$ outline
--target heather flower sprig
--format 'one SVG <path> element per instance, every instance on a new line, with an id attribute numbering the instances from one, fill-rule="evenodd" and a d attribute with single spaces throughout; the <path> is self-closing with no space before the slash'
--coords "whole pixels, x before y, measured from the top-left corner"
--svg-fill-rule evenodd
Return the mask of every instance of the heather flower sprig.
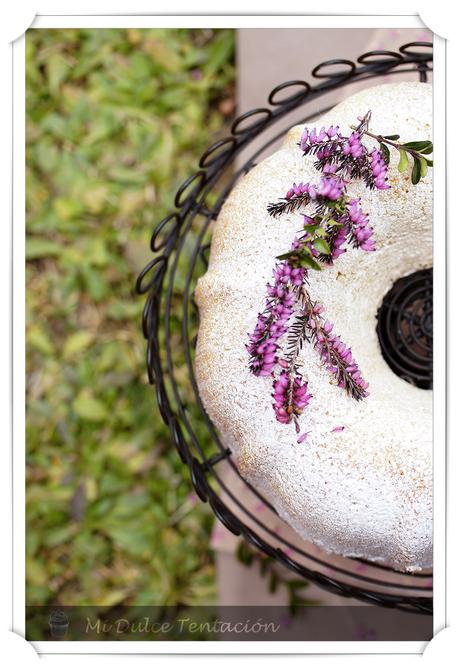
<path id="1" fill-rule="evenodd" d="M 344 223 L 343 232 L 348 235 L 350 243 L 355 247 L 365 251 L 375 251 L 375 242 L 372 238 L 373 233 L 373 229 L 369 224 L 369 216 L 362 211 L 359 198 L 357 199 L 350 199 L 347 205 L 347 212 L 344 219 Z"/>
<path id="2" fill-rule="evenodd" d="M 283 424 L 287 424 L 293 420 L 296 428 L 296 432 L 300 433 L 300 426 L 297 418 L 303 411 L 312 397 L 308 392 L 308 382 L 303 382 L 302 376 L 296 371 L 293 373 L 285 369 L 273 381 L 273 406 L 277 420 Z"/>
<path id="3" fill-rule="evenodd" d="M 321 264 L 332 264 L 342 255 L 346 252 L 345 244 L 349 244 L 353 247 L 368 252 L 374 251 L 376 247 L 373 237 L 373 229 L 370 225 L 368 214 L 364 213 L 361 207 L 359 198 L 349 199 L 322 215 L 317 213 L 314 217 L 303 215 L 303 235 L 295 239 L 289 251 L 281 255 L 277 259 L 286 260 L 294 267 L 321 269 Z"/>
<path id="4" fill-rule="evenodd" d="M 352 350 L 341 339 L 340 335 L 335 334 L 333 324 L 323 318 L 324 307 L 318 302 L 313 302 L 306 288 L 302 286 L 299 291 L 299 295 L 302 305 L 302 312 L 299 318 L 302 322 L 305 339 L 313 344 L 321 359 L 339 387 L 344 389 L 351 397 L 358 401 L 367 397 L 369 384 L 363 379 L 357 363 L 353 357 Z"/>
<path id="5" fill-rule="evenodd" d="M 389 164 L 391 156 L 388 146 L 392 147 L 399 152 L 398 172 L 404 173 L 410 165 L 409 156 L 412 158 L 413 162 L 411 173 L 411 181 L 414 186 L 427 174 L 427 168 L 433 166 L 433 161 L 425 156 L 433 154 L 433 144 L 430 140 L 414 141 L 404 143 L 396 142 L 400 138 L 399 134 L 383 136 L 372 133 L 366 129 L 365 134 L 379 142 L 380 151 L 383 156 L 386 163 Z"/>
<path id="6" fill-rule="evenodd" d="M 266 376 L 270 375 L 278 361 L 277 353 L 279 348 L 278 340 L 288 331 L 288 322 L 293 312 L 296 299 L 294 289 L 302 284 L 305 273 L 305 269 L 293 267 L 286 261 L 276 264 L 273 272 L 274 280 L 272 284 L 267 284 L 267 294 L 264 312 L 259 314 L 256 326 L 249 338 L 249 342 L 246 347 L 250 357 L 250 371 L 257 376 Z"/>
<path id="7" fill-rule="evenodd" d="M 433 144 L 430 140 L 414 141 L 402 143 L 397 141 L 400 135 L 387 135 L 375 134 L 368 129 L 371 118 L 370 109 L 357 126 L 350 126 L 353 132 L 347 137 L 342 135 L 339 128 L 332 127 L 327 130 L 323 127 L 319 132 L 315 128 L 311 131 L 306 128 L 302 134 L 299 145 L 304 154 L 313 154 L 317 159 L 314 166 L 323 173 L 333 165 L 337 174 L 353 179 L 361 178 L 369 189 L 388 189 L 387 176 L 388 165 L 391 157 L 389 147 L 396 149 L 399 153 L 399 161 L 398 168 L 401 173 L 405 172 L 409 166 L 409 155 L 413 161 L 411 179 L 414 186 L 427 174 L 427 168 L 433 166 L 433 161 L 427 158 L 433 151 Z M 379 147 L 369 151 L 361 140 L 364 135 L 378 141 Z"/>
<path id="8" fill-rule="evenodd" d="M 267 208 L 268 213 L 274 217 L 279 216 L 285 213 L 291 213 L 313 202 L 315 203 L 317 213 L 323 212 L 341 198 L 345 191 L 346 183 L 340 178 L 336 177 L 331 173 L 327 173 L 320 181 L 318 185 L 307 183 L 294 184 L 287 192 L 284 198 L 280 198 L 278 202 L 269 204 Z"/>
<path id="9" fill-rule="evenodd" d="M 429 141 L 398 143 L 399 135 L 375 135 L 368 130 L 372 112 L 368 111 L 349 136 L 342 135 L 339 127 L 305 129 L 301 136 L 300 147 L 304 155 L 311 154 L 317 157 L 314 166 L 322 173 L 319 183 L 295 183 L 279 201 L 268 205 L 268 213 L 274 217 L 301 210 L 310 205 L 315 208 L 310 215 L 303 215 L 303 227 L 300 236 L 296 236 L 289 251 L 279 256 L 273 273 L 274 281 L 268 285 L 264 312 L 259 314 L 256 326 L 246 346 L 250 358 L 249 368 L 257 376 L 272 376 L 273 406 L 276 418 L 282 424 L 294 423 L 298 434 L 300 430 L 299 417 L 312 398 L 299 359 L 304 341 L 311 343 L 337 386 L 345 390 L 348 395 L 358 401 L 368 396 L 368 383 L 364 380 L 351 350 L 334 330 L 333 324 L 324 317 L 324 308 L 320 303 L 311 299 L 307 286 L 309 269 L 321 270 L 323 264 L 332 264 L 345 253 L 347 244 L 366 252 L 376 251 L 376 247 L 368 214 L 362 210 L 360 199 L 348 196 L 347 188 L 351 181 L 359 179 L 370 189 L 388 190 L 387 176 L 391 147 L 399 151 L 398 171 L 403 172 L 409 167 L 409 157 L 413 160 L 412 183 L 416 184 L 433 163 L 425 157 L 433 151 L 433 144 Z M 370 149 L 361 141 L 365 134 L 378 142 L 379 146 Z M 286 352 L 281 353 L 281 341 L 287 335 Z M 307 431 L 296 440 L 301 444 L 307 436 Z M 344 430 L 343 425 L 331 431 Z"/>
<path id="10" fill-rule="evenodd" d="M 346 178 L 363 180 L 367 187 L 371 189 L 375 188 L 381 190 L 389 188 L 387 181 L 387 163 L 385 153 L 377 149 L 369 151 L 362 141 L 362 135 L 368 133 L 368 126 L 371 116 L 370 110 L 349 136 L 342 136 L 339 129 L 331 127 L 327 132 L 324 127 L 318 132 L 314 129 L 310 131 L 307 127 L 302 134 L 299 145 L 304 154 L 313 154 L 317 159 L 314 165 L 319 171 L 324 172 L 333 168 L 336 174 Z"/>

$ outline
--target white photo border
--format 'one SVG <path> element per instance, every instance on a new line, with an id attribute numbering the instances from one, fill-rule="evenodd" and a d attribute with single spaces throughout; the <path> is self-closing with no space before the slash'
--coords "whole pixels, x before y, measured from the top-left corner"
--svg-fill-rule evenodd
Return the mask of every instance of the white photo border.
<path id="1" fill-rule="evenodd" d="M 13 527 L 13 630 L 24 637 L 25 633 L 25 389 L 25 55 L 25 34 L 13 44 L 13 302 Z M 446 163 L 445 97 L 446 41 L 434 34 L 433 106 L 436 165 L 434 173 L 433 245 L 434 255 L 434 328 L 436 333 L 434 351 L 433 433 L 434 471 L 434 634 L 446 627 L 446 528 L 446 453 L 446 341 L 446 205 L 445 201 Z M 37 15 L 32 25 L 32 29 L 77 27 L 94 28 L 160 27 L 301 28 L 372 28 L 383 27 L 402 28 L 425 27 L 417 15 L 395 16 L 211 16 L 94 15 L 90 16 Z M 103 654 L 243 653 L 298 654 L 303 653 L 378 654 L 382 653 L 419 654 L 425 650 L 427 642 L 290 642 L 162 641 L 130 642 L 43 641 L 31 643 L 42 654 L 84 653 Z"/>

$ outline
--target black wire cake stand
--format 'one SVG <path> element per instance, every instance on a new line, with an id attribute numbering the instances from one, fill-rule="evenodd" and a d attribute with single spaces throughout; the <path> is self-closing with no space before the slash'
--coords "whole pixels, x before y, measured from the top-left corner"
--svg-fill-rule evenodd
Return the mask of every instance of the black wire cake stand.
<path id="1" fill-rule="evenodd" d="M 137 293 L 147 295 L 143 316 L 143 332 L 147 342 L 147 366 L 149 382 L 155 386 L 159 410 L 183 463 L 189 468 L 194 489 L 201 500 L 209 503 L 215 515 L 229 531 L 245 540 L 261 553 L 269 556 L 297 575 L 336 594 L 373 604 L 426 614 L 432 614 L 432 572 L 400 573 L 385 565 L 352 558 L 336 558 L 315 549 L 309 543 L 280 536 L 273 528 L 273 521 L 262 520 L 246 500 L 249 494 L 253 501 L 262 503 L 270 515 L 280 521 L 274 508 L 240 473 L 230 449 L 224 447 L 200 400 L 194 372 L 194 352 L 199 322 L 194 296 L 195 281 L 206 272 L 211 232 L 210 228 L 236 181 L 253 167 L 268 148 L 273 148 L 291 126 L 308 121 L 329 109 L 335 101 L 322 108 L 316 103 L 324 96 L 351 84 L 384 76 L 391 81 L 412 72 L 424 83 L 432 69 L 432 43 L 413 42 L 402 46 L 398 51 L 369 51 L 354 61 L 341 59 L 326 61 L 316 66 L 311 73 L 313 83 L 301 80 L 288 81 L 277 86 L 268 96 L 268 106 L 254 109 L 236 118 L 231 127 L 231 135 L 212 144 L 199 159 L 199 169 L 180 186 L 174 200 L 175 209 L 155 227 L 151 240 L 152 259 L 137 278 Z M 409 382 L 424 388 L 432 387 L 432 274 L 431 270 L 415 273 L 396 283 L 384 299 L 375 321 L 383 355 L 393 371 Z M 246 489 L 243 497 L 235 491 L 239 485 Z"/>

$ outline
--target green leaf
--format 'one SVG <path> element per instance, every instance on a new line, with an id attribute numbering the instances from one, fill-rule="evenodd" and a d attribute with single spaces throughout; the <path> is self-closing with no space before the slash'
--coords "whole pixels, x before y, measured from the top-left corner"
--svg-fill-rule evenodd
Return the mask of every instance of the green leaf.
<path id="1" fill-rule="evenodd" d="M 414 158 L 414 163 L 411 176 L 411 180 L 413 185 L 415 185 L 420 181 L 422 168 L 421 166 L 421 162 L 418 158 Z"/>
<path id="2" fill-rule="evenodd" d="M 213 75 L 217 73 L 224 63 L 228 61 L 232 56 L 234 48 L 234 41 L 232 38 L 230 31 L 220 31 L 217 35 L 209 49 L 208 59 L 205 67 L 206 67 L 207 74 Z"/>
<path id="3" fill-rule="evenodd" d="M 133 320 L 142 314 L 143 306 L 139 299 L 139 301 L 127 302 L 123 300 L 117 300 L 109 305 L 107 312 L 108 317 L 114 320 Z"/>
<path id="4" fill-rule="evenodd" d="M 275 593 L 277 590 L 279 582 L 277 575 L 273 572 L 271 575 L 269 585 L 269 589 L 270 593 Z"/>
<path id="5" fill-rule="evenodd" d="M 306 580 L 295 579 L 291 579 L 286 581 L 286 585 L 292 590 L 300 589 L 308 587 L 311 584 Z"/>
<path id="6" fill-rule="evenodd" d="M 328 255 L 332 252 L 331 251 L 329 244 L 325 241 L 327 240 L 320 238 L 318 238 L 313 241 L 313 245 L 317 251 L 318 250 L 321 253 Z"/>
<path id="7" fill-rule="evenodd" d="M 96 302 L 100 302 L 109 294 L 110 290 L 108 285 L 105 281 L 103 276 L 99 270 L 96 270 L 87 265 L 81 265 L 80 270 L 84 283 L 85 287 L 92 299 Z"/>
<path id="8" fill-rule="evenodd" d="M 109 415 L 107 408 L 103 402 L 92 395 L 89 390 L 83 389 L 74 400 L 73 405 L 74 410 L 78 416 L 88 421 L 99 422 L 105 421 Z"/>
<path id="9" fill-rule="evenodd" d="M 41 238 L 29 237 L 26 241 L 26 260 L 33 260 L 42 258 L 59 256 L 63 248 L 57 243 Z"/>
<path id="10" fill-rule="evenodd" d="M 81 352 L 87 348 L 93 340 L 93 334 L 87 331 L 83 330 L 72 335 L 66 340 L 64 345 L 63 352 L 63 358 L 68 359 Z"/>
<path id="11" fill-rule="evenodd" d="M 83 202 L 69 197 L 58 197 L 53 202 L 53 208 L 58 217 L 62 220 L 67 221 L 81 216 L 84 210 Z"/>
<path id="12" fill-rule="evenodd" d="M 301 267 L 309 268 L 321 271 L 321 265 L 309 254 L 306 251 L 302 251 L 299 258 L 299 263 Z"/>
<path id="13" fill-rule="evenodd" d="M 433 149 L 433 145 L 431 141 L 427 140 L 425 141 L 408 142 L 402 145 L 405 149 L 415 150 L 415 151 L 428 154 L 432 153 Z"/>
<path id="14" fill-rule="evenodd" d="M 316 237 L 325 237 L 327 233 L 325 229 L 323 227 L 319 227 L 321 228 L 318 228 L 315 234 Z"/>
<path id="15" fill-rule="evenodd" d="M 61 53 L 56 52 L 49 55 L 46 64 L 50 92 L 54 95 L 57 95 L 61 84 L 68 75 L 71 69 Z"/>
<path id="16" fill-rule="evenodd" d="M 53 344 L 48 335 L 39 325 L 31 327 L 29 331 L 27 332 L 26 341 L 27 348 L 32 348 L 42 353 L 42 354 L 52 356 L 54 353 L 54 349 Z"/>
<path id="17" fill-rule="evenodd" d="M 396 134 L 392 135 L 388 135 L 382 136 L 386 139 L 393 140 L 398 140 L 400 137 L 400 135 Z"/>
<path id="18" fill-rule="evenodd" d="M 389 149 L 387 145 L 383 143 L 380 143 L 380 149 L 383 155 L 385 161 L 387 165 L 389 164 L 390 160 L 390 153 Z"/>
<path id="19" fill-rule="evenodd" d="M 67 523 L 65 525 L 52 528 L 47 531 L 43 539 L 44 545 L 49 548 L 64 544 L 68 542 L 72 538 L 76 531 L 76 525 Z"/>
<path id="20" fill-rule="evenodd" d="M 299 256 L 299 251 L 293 250 L 294 251 L 289 251 L 278 256 L 276 256 L 276 259 L 283 260 L 294 258 Z"/>
<path id="21" fill-rule="evenodd" d="M 425 159 L 423 158 L 421 158 L 419 159 L 420 163 L 420 169 L 421 175 L 420 173 L 420 178 L 424 178 L 426 176 L 427 170 L 427 163 Z"/>
<path id="22" fill-rule="evenodd" d="M 402 173 L 406 170 L 409 164 L 408 156 L 406 152 L 402 149 L 399 149 L 400 157 L 400 158 L 398 166 L 398 170 L 401 174 Z"/>
<path id="23" fill-rule="evenodd" d="M 428 160 L 430 159 L 425 158 L 425 162 L 427 163 L 427 166 L 432 167 L 433 165 L 433 160 Z"/>
<path id="24" fill-rule="evenodd" d="M 238 545 L 236 555 L 239 561 L 245 565 L 250 566 L 254 558 L 254 553 L 250 549 L 248 545 L 242 540 Z"/>
<path id="25" fill-rule="evenodd" d="M 312 234 L 316 232 L 319 228 L 320 227 L 319 224 L 311 224 L 309 225 L 304 225 L 304 229 L 307 233 Z"/>
<path id="26" fill-rule="evenodd" d="M 164 39 L 157 37 L 155 33 L 150 33 L 144 43 L 144 50 L 152 60 L 154 64 L 158 67 L 159 71 L 163 70 L 168 72 L 175 73 L 179 71 L 181 67 L 181 60 L 179 55 L 171 45 Z"/>

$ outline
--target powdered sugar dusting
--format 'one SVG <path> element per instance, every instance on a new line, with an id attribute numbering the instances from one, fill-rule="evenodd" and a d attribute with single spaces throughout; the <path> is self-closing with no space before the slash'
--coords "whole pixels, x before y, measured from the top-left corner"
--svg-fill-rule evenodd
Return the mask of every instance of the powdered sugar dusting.
<path id="1" fill-rule="evenodd" d="M 313 181 L 318 178 L 311 156 L 304 158 L 297 144 L 304 128 L 300 126 L 289 131 L 284 146 L 241 179 L 225 203 L 214 229 L 209 269 L 195 290 L 201 321 L 196 354 L 196 371 L 201 397 L 226 446 L 232 449 L 243 475 L 264 493 L 283 518 L 303 537 L 335 553 L 384 561 L 405 571 L 431 565 L 432 496 L 431 487 L 431 392 L 410 385 L 393 374 L 383 359 L 376 333 L 376 314 L 384 295 L 398 278 L 432 265 L 432 193 L 431 170 L 417 186 L 411 186 L 408 174 L 399 175 L 394 154 L 389 171 L 390 191 L 370 192 L 360 182 L 349 185 L 349 194 L 361 198 L 362 209 L 369 214 L 378 251 L 368 254 L 350 248 L 334 266 L 310 274 L 310 295 L 322 302 L 337 331 L 351 347 L 370 388 L 370 396 L 358 403 L 332 384 L 313 347 L 306 345 L 300 355 L 312 400 L 299 420 L 301 432 L 309 435 L 298 444 L 296 432 L 277 422 L 272 408 L 271 377 L 258 378 L 249 373 L 246 344 L 264 300 L 276 256 L 287 251 L 302 222 L 297 212 L 274 219 L 267 214 L 266 205 L 282 196 L 296 180 Z M 399 133 L 402 141 L 431 138 L 431 85 L 404 83 L 383 85 L 356 94 L 319 119 L 315 125 L 339 125 L 346 129 L 360 115 L 372 108 L 372 128 L 383 134 Z"/>

